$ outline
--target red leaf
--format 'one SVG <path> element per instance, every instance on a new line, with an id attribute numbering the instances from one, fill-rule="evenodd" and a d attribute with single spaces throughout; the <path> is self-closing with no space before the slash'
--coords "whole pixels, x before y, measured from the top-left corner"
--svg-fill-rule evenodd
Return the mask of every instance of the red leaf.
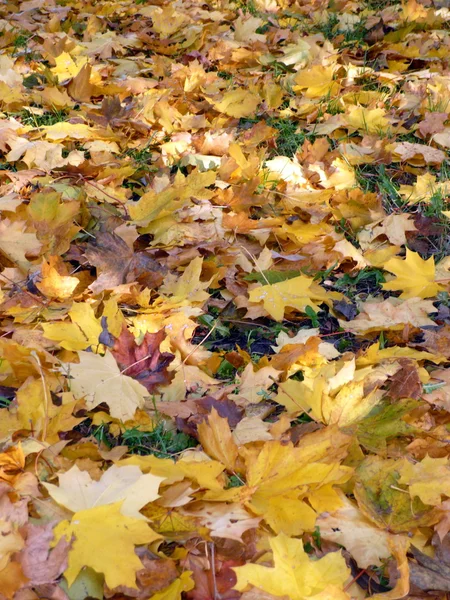
<path id="1" fill-rule="evenodd" d="M 134 378 L 147 388 L 151 393 L 158 385 L 171 383 L 171 375 L 167 370 L 167 366 L 171 363 L 174 358 L 173 354 L 165 352 L 161 353 L 159 349 L 161 343 L 165 338 L 165 333 L 163 329 L 154 334 L 146 333 L 141 344 L 138 345 L 133 335 L 124 327 L 119 337 L 115 342 L 112 352 L 124 374 Z"/>

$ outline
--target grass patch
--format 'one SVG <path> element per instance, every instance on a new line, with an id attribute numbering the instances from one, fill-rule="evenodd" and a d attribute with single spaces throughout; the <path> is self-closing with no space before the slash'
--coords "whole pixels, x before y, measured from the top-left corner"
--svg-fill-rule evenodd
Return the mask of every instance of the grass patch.
<path id="1" fill-rule="evenodd" d="M 312 132 L 299 131 L 299 122 L 286 118 L 267 117 L 265 120 L 268 126 L 273 127 L 278 133 L 276 140 L 276 149 L 269 154 L 272 156 L 282 156 L 293 157 L 299 148 L 307 138 L 310 142 L 314 142 L 316 135 Z M 238 128 L 242 130 L 248 129 L 261 120 L 257 118 L 241 118 L 239 122 Z"/>
<path id="2" fill-rule="evenodd" d="M 12 47 L 11 56 L 15 57 L 20 55 L 24 56 L 26 62 L 29 62 L 33 60 L 38 61 L 42 61 L 42 55 L 36 52 L 33 52 L 28 46 L 31 39 L 37 35 L 25 30 L 20 30 L 15 38 L 12 43 Z"/>
<path id="3" fill-rule="evenodd" d="M 442 212 L 450 210 L 450 200 L 438 189 L 432 196 L 429 202 L 425 203 L 422 202 L 412 207 L 419 213 L 419 233 L 416 239 L 419 244 L 416 249 L 425 259 L 433 255 L 437 263 L 450 253 L 450 221 Z M 424 244 L 423 249 L 420 245 L 421 241 Z"/>
<path id="4" fill-rule="evenodd" d="M 0 408 L 8 408 L 10 405 L 13 399 L 3 395 L 0 395 Z"/>
<path id="5" fill-rule="evenodd" d="M 134 162 L 138 168 L 138 171 L 142 173 L 145 172 L 149 172 L 153 170 L 151 165 L 154 148 L 154 140 L 153 135 L 145 146 L 141 148 L 133 148 L 126 151 L 125 155 L 131 158 Z"/>
<path id="6" fill-rule="evenodd" d="M 16 51 L 21 48 L 25 48 L 28 44 L 29 41 L 32 36 L 33 35 L 29 32 L 27 31 L 23 31 L 18 34 L 13 43 L 14 51 L 12 52 L 16 52 Z"/>
<path id="7" fill-rule="evenodd" d="M 229 72 L 225 71 L 218 71 L 217 73 L 218 77 L 219 77 L 226 80 L 232 80 L 233 78 L 233 74 Z"/>
<path id="8" fill-rule="evenodd" d="M 228 479 L 227 486 L 226 484 L 226 489 L 228 489 L 238 487 L 245 485 L 245 483 L 241 478 L 236 475 L 231 475 Z"/>
<path id="9" fill-rule="evenodd" d="M 363 3 L 368 10 L 380 11 L 390 6 L 401 4 L 401 0 L 367 0 Z"/>
<path id="10" fill-rule="evenodd" d="M 375 192 L 381 195 L 384 207 L 387 212 L 391 213 L 403 207 L 405 203 L 398 194 L 398 189 L 397 185 L 394 181 L 394 173 L 387 171 L 385 165 L 366 164 L 355 168 L 356 176 L 358 184 L 364 192 Z"/>
<path id="11" fill-rule="evenodd" d="M 439 168 L 435 170 L 435 174 L 439 182 L 443 182 L 449 180 L 450 180 L 450 160 L 445 160 L 440 166 Z"/>
<path id="12" fill-rule="evenodd" d="M 277 148 L 275 154 L 290 157 L 294 156 L 298 149 L 304 142 L 307 139 L 313 142 L 315 138 L 314 134 L 302 132 L 298 130 L 299 128 L 298 122 L 289 119 L 271 118 L 267 118 L 267 124 L 277 130 L 278 132 L 276 143 Z"/>
<path id="13" fill-rule="evenodd" d="M 166 458 L 174 456 L 189 448 L 195 447 L 199 443 L 195 439 L 184 433 L 174 430 L 168 429 L 164 421 L 160 420 L 153 431 L 141 431 L 137 427 L 125 431 L 116 438 L 110 433 L 108 424 L 104 423 L 95 427 L 88 427 L 89 432 L 100 443 L 110 448 L 120 445 L 124 445 L 128 446 L 128 452 L 132 454 L 143 455 L 154 455 L 161 458 Z"/>
<path id="14" fill-rule="evenodd" d="M 352 299 L 361 294 L 382 294 L 381 284 L 385 282 L 385 278 L 383 273 L 380 269 L 372 268 L 364 268 L 354 276 L 346 274 L 335 282 L 333 286 L 336 290 L 343 292 L 348 298 Z"/>
<path id="15" fill-rule="evenodd" d="M 252 0 L 244 1 L 246 0 L 235 0 L 235 4 L 237 8 L 242 10 L 243 13 L 248 13 L 252 15 L 252 16 L 256 16 L 260 15 L 260 12 L 257 7 L 254 1 Z"/>
<path id="16" fill-rule="evenodd" d="M 321 33 L 328 40 L 332 41 L 339 36 L 344 36 L 339 46 L 341 50 L 348 47 L 358 48 L 359 47 L 367 47 L 367 43 L 365 41 L 367 30 L 365 26 L 365 20 L 361 19 L 353 28 L 342 30 L 338 15 L 335 13 L 330 13 L 328 19 L 322 23 L 313 27 L 310 33 Z"/>
<path id="17" fill-rule="evenodd" d="M 19 120 L 25 125 L 31 126 L 36 128 L 40 127 L 49 126 L 61 122 L 66 121 L 68 116 L 66 112 L 55 108 L 46 111 L 41 114 L 37 114 L 28 110 L 24 110 L 11 116 L 13 116 Z"/>
<path id="18" fill-rule="evenodd" d="M 133 454 L 144 455 L 154 455 L 162 458 L 174 456 L 189 448 L 197 446 L 198 441 L 184 433 L 167 429 L 165 423 L 161 421 L 152 432 L 143 432 L 136 428 L 131 429 L 124 432 L 121 437 L 122 444 L 128 446 L 128 451 Z"/>

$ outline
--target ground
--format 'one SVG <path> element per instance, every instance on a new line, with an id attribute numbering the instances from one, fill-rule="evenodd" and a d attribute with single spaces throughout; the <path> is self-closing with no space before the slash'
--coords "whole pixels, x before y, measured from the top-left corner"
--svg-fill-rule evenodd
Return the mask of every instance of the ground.
<path id="1" fill-rule="evenodd" d="M 130 600 L 254 600 L 445 599 L 450 589 L 450 67 L 450 9 L 432 0 L 240 1 L 152 0 L 10 0 L 0 8 L 0 600 Z"/>

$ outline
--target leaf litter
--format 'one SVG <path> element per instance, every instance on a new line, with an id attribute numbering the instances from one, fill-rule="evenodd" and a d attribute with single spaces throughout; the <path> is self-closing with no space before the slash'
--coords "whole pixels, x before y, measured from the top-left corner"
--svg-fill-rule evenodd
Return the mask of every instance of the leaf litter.
<path id="1" fill-rule="evenodd" d="M 450 198 L 449 8 L 443 0 L 296 2 L 289 0 L 146 1 L 97 2 L 12 0 L 0 6 L 0 600 L 124 600 L 355 599 L 446 598 L 450 588 L 450 351 Z"/>

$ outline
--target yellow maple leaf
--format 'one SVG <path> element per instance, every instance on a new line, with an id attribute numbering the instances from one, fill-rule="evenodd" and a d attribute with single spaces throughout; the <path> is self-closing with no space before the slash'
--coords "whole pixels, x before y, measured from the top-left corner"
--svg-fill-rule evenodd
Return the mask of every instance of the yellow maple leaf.
<path id="1" fill-rule="evenodd" d="M 166 588 L 162 591 L 158 592 L 151 596 L 150 600 L 181 600 L 182 594 L 183 592 L 187 592 L 195 588 L 195 583 L 191 576 L 193 571 L 185 571 L 174 581 Z"/>
<path id="2" fill-rule="evenodd" d="M 140 224 L 146 225 L 157 218 L 173 215 L 173 212 L 181 208 L 193 198 L 202 199 L 210 199 L 214 194 L 214 192 L 206 188 L 215 182 L 216 177 L 216 173 L 212 171 L 200 172 L 196 169 L 186 177 L 179 170 L 172 184 L 158 193 L 152 190 L 144 194 L 137 203 L 132 203 L 130 207 L 130 214 L 131 218 Z"/>
<path id="3" fill-rule="evenodd" d="M 305 223 L 298 219 L 291 224 L 284 222 L 280 228 L 276 228 L 277 235 L 283 239 L 288 238 L 300 246 L 307 244 L 314 241 L 323 236 L 328 235 L 332 232 L 332 227 L 323 221 L 317 224 L 311 223 Z"/>
<path id="4" fill-rule="evenodd" d="M 59 141 L 67 139 L 76 140 L 91 140 L 102 139 L 104 136 L 101 131 L 96 130 L 96 129 L 85 124 L 77 123 L 75 124 L 67 122 L 60 122 L 52 125 L 49 125 L 42 128 L 42 133 L 48 140 L 55 141 Z"/>
<path id="5" fill-rule="evenodd" d="M 381 235 L 385 235 L 391 243 L 397 246 L 401 246 L 407 244 L 406 232 L 413 231 L 417 231 L 410 214 L 392 214 L 384 218 L 365 227 L 358 235 L 358 239 L 363 250 L 370 249 L 373 241 Z"/>
<path id="6" fill-rule="evenodd" d="M 207 419 L 198 425 L 198 430 L 199 440 L 208 455 L 224 464 L 229 471 L 233 471 L 236 467 L 236 463 L 238 456 L 238 449 L 231 433 L 227 418 L 222 418 L 214 407 Z"/>
<path id="7" fill-rule="evenodd" d="M 136 589 L 136 572 L 143 568 L 140 560 L 135 553 L 135 545 L 148 544 L 160 538 L 144 521 L 121 514 L 121 502 L 92 508 L 75 513 L 71 521 L 62 521 L 55 528 L 54 532 L 55 538 L 53 546 L 64 536 L 69 542 L 72 538 L 72 545 L 69 555 L 69 564 L 64 574 L 70 587 L 83 567 L 89 567 L 105 575 L 105 581 L 109 588 L 114 588 L 121 585 Z"/>
<path id="8" fill-rule="evenodd" d="M 63 81 L 75 77 L 89 60 L 88 57 L 78 57 L 74 58 L 67 52 L 63 52 L 57 56 L 54 60 L 56 64 L 51 70 L 54 75 L 61 81 Z"/>
<path id="9" fill-rule="evenodd" d="M 239 380 L 239 391 L 237 395 L 233 397 L 236 403 L 244 406 L 250 404 L 259 403 L 264 399 L 265 393 L 279 378 L 281 372 L 270 366 L 266 366 L 255 370 L 253 363 L 249 363 L 245 368 L 241 375 L 238 376 Z"/>
<path id="10" fill-rule="evenodd" d="M 20 443 L 16 446 L 12 446 L 0 454 L 0 480 L 9 484 L 14 488 L 16 480 L 20 478 L 23 473 L 25 465 L 25 456 L 22 445 Z"/>
<path id="11" fill-rule="evenodd" d="M 312 278 L 301 275 L 291 279 L 270 285 L 265 285 L 255 288 L 249 292 L 249 298 L 251 302 L 263 302 L 264 308 L 275 320 L 280 321 L 283 319 L 286 308 L 293 308 L 301 312 L 309 305 L 316 311 L 320 309 L 314 302 L 314 300 L 329 301 L 333 293 L 327 292 L 314 282 Z"/>
<path id="12" fill-rule="evenodd" d="M 326 512 L 318 517 L 317 522 L 323 539 L 329 540 L 344 546 L 353 556 L 361 568 L 366 568 L 372 565 L 382 565 L 382 559 L 386 559 L 392 554 L 388 542 L 392 534 L 375 526 L 364 515 L 356 506 L 341 493 L 340 498 L 343 506 L 332 512 Z"/>
<path id="13" fill-rule="evenodd" d="M 42 327 L 46 338 L 60 343 L 63 348 L 70 350 L 83 350 L 92 346 L 96 351 L 99 347 L 99 337 L 102 332 L 101 324 L 97 318 L 91 305 L 81 302 L 79 303 L 74 303 L 69 313 L 72 323 L 44 323 Z"/>
<path id="14" fill-rule="evenodd" d="M 423 360 L 428 360 L 437 364 L 444 362 L 447 360 L 444 356 L 440 356 L 429 352 L 415 350 L 413 348 L 394 346 L 387 348 L 380 348 L 379 342 L 370 346 L 363 355 L 359 356 L 356 360 L 356 366 L 361 367 L 377 364 L 387 360 L 395 360 L 399 358 L 410 358 L 418 361 Z"/>
<path id="15" fill-rule="evenodd" d="M 430 11 L 424 6 L 416 0 L 409 0 L 402 4 L 402 13 L 401 15 L 405 23 L 418 22 L 425 22 L 427 16 Z"/>
<path id="16" fill-rule="evenodd" d="M 79 279 L 65 274 L 61 274 L 61 270 L 65 270 L 63 265 L 59 258 L 55 256 L 51 256 L 48 263 L 44 260 L 41 267 L 42 277 L 41 281 L 36 283 L 36 287 L 46 296 L 50 298 L 55 298 L 63 300 L 71 297 L 79 282 Z"/>
<path id="17" fill-rule="evenodd" d="M 385 300 L 379 301 L 370 300 L 360 304 L 360 313 L 356 318 L 349 322 L 340 321 L 342 327 L 355 333 L 365 333 L 373 331 L 391 330 L 402 330 L 405 324 L 410 324 L 416 327 L 433 326 L 436 324 L 426 315 L 438 311 L 431 300 L 429 301 L 414 297 L 404 301 L 397 298 L 391 297 Z"/>
<path id="18" fill-rule="evenodd" d="M 439 165 L 446 159 L 446 154 L 441 150 L 425 144 L 408 142 L 397 143 L 389 144 L 386 148 L 387 151 L 392 152 L 392 158 L 393 162 L 406 162 L 415 166 L 424 166 L 428 164 Z"/>
<path id="19" fill-rule="evenodd" d="M 132 456 L 115 463 L 119 466 L 126 465 L 135 465 L 139 467 L 143 473 L 151 473 L 166 479 L 166 484 L 182 481 L 185 477 L 192 480 L 201 487 L 212 490 L 222 490 L 223 486 L 219 483 L 218 479 L 224 471 L 224 465 L 214 460 L 208 460 L 204 453 L 199 453 L 199 456 L 195 454 L 191 454 L 179 460 L 175 463 L 170 459 L 164 459 L 153 456 Z"/>
<path id="20" fill-rule="evenodd" d="M 299 535 L 305 531 L 313 531 L 316 518 L 314 499 L 318 494 L 318 505 L 321 510 L 333 510 L 336 506 L 336 493 L 330 488 L 334 484 L 344 483 L 351 477 L 353 470 L 336 462 L 325 463 L 328 446 L 319 444 L 308 452 L 289 444 L 284 445 L 277 441 L 269 441 L 260 449 L 249 450 L 241 447 L 240 452 L 244 456 L 246 469 L 246 486 L 223 492 L 208 492 L 206 498 L 217 500 L 239 500 L 255 514 L 262 516 L 275 532 L 283 532 L 290 535 Z M 327 494 L 322 496 L 321 491 L 326 486 Z M 233 492 L 237 493 L 237 497 L 226 497 Z M 306 498 L 310 504 L 305 503 Z"/>
<path id="21" fill-rule="evenodd" d="M 315 420 L 319 421 L 323 421 L 322 408 L 322 400 L 326 385 L 326 380 L 321 374 L 314 378 L 307 378 L 303 381 L 291 379 L 279 384 L 277 396 L 273 400 L 284 406 L 290 415 L 298 415 L 305 412 Z"/>
<path id="22" fill-rule="evenodd" d="M 153 10 L 151 14 L 154 24 L 154 28 L 156 32 L 165 38 L 173 34 L 189 21 L 188 17 L 186 14 L 176 11 L 172 6 L 168 5 L 163 8 L 151 6 Z"/>
<path id="23" fill-rule="evenodd" d="M 17 525 L 4 519 L 0 519 L 0 571 L 6 567 L 10 561 L 10 558 L 13 553 L 18 552 L 24 547 L 24 539 L 17 530 Z"/>
<path id="24" fill-rule="evenodd" d="M 34 435 L 42 437 L 43 442 L 56 443 L 60 438 L 58 433 L 70 430 L 83 420 L 72 416 L 72 413 L 76 403 L 73 397 L 70 393 L 63 394 L 61 406 L 56 406 L 51 399 L 51 392 L 48 384 L 40 379 L 28 378 L 17 392 L 17 412 L 14 407 L 10 407 L 7 421 L 11 427 L 9 420 L 13 417 L 17 418 L 15 429 L 32 430 Z"/>
<path id="25" fill-rule="evenodd" d="M 180 277 L 171 274 L 167 275 L 163 284 L 159 289 L 159 292 L 164 295 L 171 295 L 174 301 L 184 300 L 188 300 L 193 303 L 203 302 L 210 297 L 206 290 L 212 281 L 210 280 L 204 282 L 200 281 L 201 271 L 202 273 L 203 257 L 196 257 L 191 262 Z"/>
<path id="26" fill-rule="evenodd" d="M 337 424 L 342 427 L 347 426 L 361 419 L 369 413 L 380 401 L 383 395 L 382 391 L 375 389 L 365 394 L 365 382 L 363 381 L 351 381 L 343 386 L 334 398 L 325 394 L 322 405 L 322 413 L 327 424 Z"/>
<path id="27" fill-rule="evenodd" d="M 263 26 L 264 21 L 261 18 L 253 16 L 247 13 L 245 17 L 242 15 L 234 21 L 234 36 L 235 40 L 247 43 L 249 42 L 256 42 L 260 41 L 265 42 L 266 38 L 265 34 L 256 33 L 257 29 Z"/>
<path id="28" fill-rule="evenodd" d="M 54 107 L 58 109 L 61 108 L 72 108 L 76 104 L 70 97 L 67 92 L 65 88 L 61 90 L 56 87 L 46 87 L 42 90 L 39 90 L 36 95 L 39 100 L 39 102 L 45 106 Z"/>
<path id="29" fill-rule="evenodd" d="M 386 117 L 386 112 L 383 108 L 370 109 L 363 107 L 355 107 L 346 115 L 345 119 L 347 123 L 351 128 L 370 134 L 377 134 L 384 133 L 389 129 L 390 124 Z"/>
<path id="30" fill-rule="evenodd" d="M 296 86 L 293 87 L 294 91 L 306 89 L 304 95 L 308 98 L 312 98 L 326 96 L 328 93 L 333 95 L 339 91 L 339 84 L 333 80 L 335 65 L 324 66 L 320 65 L 314 65 L 301 71 L 296 75 L 295 80 Z"/>
<path id="31" fill-rule="evenodd" d="M 391 291 L 397 291 L 402 290 L 400 297 L 406 299 L 415 297 L 424 298 L 435 296 L 444 288 L 441 285 L 435 282 L 435 265 L 433 256 L 426 260 L 422 259 L 420 255 L 406 248 L 406 258 L 403 260 L 399 258 L 392 258 L 384 265 L 384 269 L 394 274 L 397 278 L 383 284 L 383 289 Z"/>
<path id="32" fill-rule="evenodd" d="M 158 488 L 164 478 L 158 477 L 150 473 L 144 475 L 137 466 L 131 465 L 119 467 L 114 465 L 104 472 L 99 481 L 94 481 L 87 471 L 81 471 L 76 464 L 71 469 L 64 473 L 59 475 L 59 485 L 43 483 L 49 493 L 56 502 L 72 511 L 77 512 L 91 508 L 121 502 L 120 512 L 123 515 L 139 519 L 143 518 L 139 511 L 146 504 L 155 500 L 159 497 Z"/>
<path id="33" fill-rule="evenodd" d="M 232 117 L 239 118 L 248 117 L 254 114 L 257 107 L 261 100 L 256 94 L 248 90 L 241 88 L 239 88 L 225 93 L 219 102 L 213 102 L 214 108 L 220 112 Z"/>
<path id="34" fill-rule="evenodd" d="M 375 389 L 365 394 L 365 379 L 355 379 L 355 360 L 347 361 L 336 373 L 341 364 L 335 362 L 324 366 L 311 377 L 306 375 L 302 381 L 288 380 L 280 384 L 278 394 L 275 400 L 286 407 L 290 414 L 298 414 L 303 411 L 308 414 L 314 419 L 330 425 L 337 424 L 341 427 L 349 425 L 365 416 L 380 401 L 382 393 Z M 366 369 L 368 374 L 371 369 Z"/>
<path id="35" fill-rule="evenodd" d="M 429 202 L 434 194 L 448 195 L 450 188 L 449 182 L 437 182 L 436 177 L 430 173 L 425 173 L 422 175 L 418 175 L 415 185 L 401 185 L 398 192 L 400 196 L 406 200 L 410 204 L 414 204 L 420 201 L 425 202 Z"/>
<path id="36" fill-rule="evenodd" d="M 26 223 L 23 221 L 16 221 L 12 222 L 8 219 L 3 219 L 0 223 L 0 252 L 21 269 L 27 271 L 31 265 L 26 255 L 35 255 L 41 248 L 41 244 L 38 240 L 35 233 L 26 232 Z"/>
<path id="37" fill-rule="evenodd" d="M 237 577 L 237 582 L 233 588 L 239 591 L 244 591 L 250 585 L 276 596 L 288 597 L 292 600 L 304 600 L 325 591 L 328 586 L 335 586 L 339 595 L 350 572 L 341 553 L 337 552 L 332 552 L 317 560 L 311 560 L 304 550 L 302 540 L 293 539 L 281 533 L 269 541 L 273 554 L 274 567 L 252 564 L 233 568 Z"/>
<path id="38" fill-rule="evenodd" d="M 137 408 L 143 408 L 145 398 L 149 396 L 149 392 L 143 385 L 133 378 L 121 373 L 116 361 L 110 351 L 106 351 L 104 356 L 86 352 L 78 352 L 80 362 L 77 364 L 66 364 L 64 368 L 70 373 L 71 381 L 71 390 L 77 399 L 85 398 L 88 407 L 93 408 L 104 402 L 110 407 L 110 415 L 123 421 L 132 420 Z"/>
<path id="39" fill-rule="evenodd" d="M 411 463 L 405 459 L 402 466 L 399 470 L 400 475 L 399 484 L 409 485 L 409 492 L 412 498 L 418 496 L 423 503 L 435 506 L 441 503 L 442 496 L 446 496 L 450 497 L 450 465 L 447 457 L 437 458 L 433 458 L 427 455 L 421 462 Z"/>

